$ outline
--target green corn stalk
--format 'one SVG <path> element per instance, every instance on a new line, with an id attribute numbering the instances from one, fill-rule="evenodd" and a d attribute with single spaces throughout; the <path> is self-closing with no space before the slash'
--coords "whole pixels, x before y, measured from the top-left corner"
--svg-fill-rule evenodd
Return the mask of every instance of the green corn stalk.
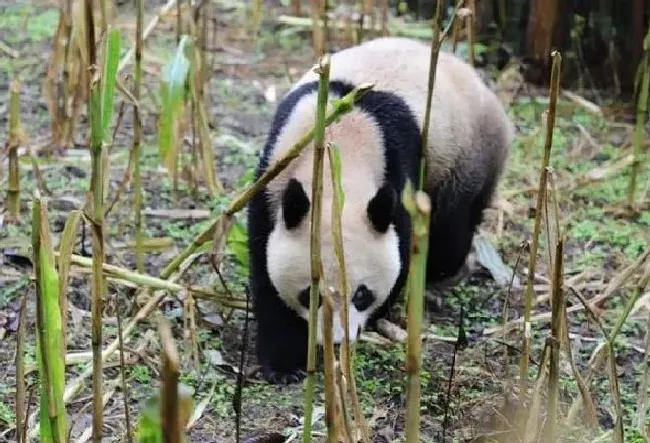
<path id="1" fill-rule="evenodd" d="M 65 443 L 67 436 L 67 420 L 63 396 L 65 385 L 65 348 L 62 330 L 62 315 L 59 296 L 59 280 L 55 265 L 54 255 L 48 223 L 49 218 L 46 204 L 41 199 L 40 193 L 37 189 L 34 193 L 32 216 L 32 235 L 34 272 L 36 277 L 37 299 L 37 358 L 40 380 L 40 440 L 45 443 Z"/>
<path id="2" fill-rule="evenodd" d="M 428 195 L 422 191 L 414 191 L 413 185 L 408 180 L 402 195 L 403 204 L 409 213 L 412 221 L 411 248 L 409 271 L 407 282 L 407 311 L 408 311 L 406 359 L 407 384 L 406 443 L 418 443 L 420 439 L 420 383 L 421 361 L 421 337 L 427 256 L 429 243 L 428 239 L 431 209 L 431 203 Z"/>
<path id="3" fill-rule="evenodd" d="M 91 313 L 92 320 L 91 333 L 93 360 L 93 442 L 98 443 L 102 440 L 103 382 L 102 357 L 101 353 L 103 297 L 105 282 L 102 271 L 104 256 L 104 213 L 103 209 L 104 197 L 104 141 L 107 137 L 107 130 L 112 116 L 115 87 L 120 48 L 120 32 L 115 29 L 108 29 L 102 72 L 97 78 L 98 65 L 92 0 L 84 0 L 84 10 L 87 52 L 90 71 L 88 113 L 90 125 L 90 146 L 92 166 L 90 189 L 92 194 L 92 255 L 93 267 Z"/>

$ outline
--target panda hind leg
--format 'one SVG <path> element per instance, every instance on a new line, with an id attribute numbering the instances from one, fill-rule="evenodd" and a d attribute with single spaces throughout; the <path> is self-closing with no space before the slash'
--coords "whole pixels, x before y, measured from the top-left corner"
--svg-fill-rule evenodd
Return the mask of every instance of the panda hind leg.
<path id="1" fill-rule="evenodd" d="M 431 286 L 431 298 L 434 306 L 442 307 L 442 294 L 468 276 L 470 272 L 467 260 L 471 250 L 473 237 L 483 218 L 483 212 L 490 202 L 494 188 L 495 181 L 493 177 L 488 178 L 475 186 L 467 186 L 467 182 L 461 187 L 457 181 L 449 181 L 432 193 L 433 207 L 430 225 L 429 243 L 427 265 L 427 279 Z"/>

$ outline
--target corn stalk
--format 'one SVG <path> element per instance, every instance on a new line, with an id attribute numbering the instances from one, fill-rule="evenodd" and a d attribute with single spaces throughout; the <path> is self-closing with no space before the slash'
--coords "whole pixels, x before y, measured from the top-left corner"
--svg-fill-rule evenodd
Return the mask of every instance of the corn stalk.
<path id="1" fill-rule="evenodd" d="M 548 442 L 555 443 L 557 436 L 557 423 L 558 419 L 557 414 L 558 408 L 560 365 L 560 351 L 562 339 L 563 320 L 564 304 L 563 281 L 563 238 L 558 238 L 555 248 L 555 252 L 552 285 L 552 312 L 550 346 L 550 360 L 548 394 Z"/>
<path id="2" fill-rule="evenodd" d="M 310 247 L 311 265 L 310 305 L 309 310 L 308 335 L 307 378 L 306 382 L 303 443 L 311 443 L 312 416 L 313 410 L 313 399 L 316 371 L 316 344 L 319 300 L 320 294 L 320 284 L 322 276 L 321 249 L 320 236 L 321 232 L 323 174 L 326 110 L 328 101 L 330 62 L 329 56 L 325 55 L 320 59 L 316 70 L 320 77 L 319 81 L 314 140 L 313 180 L 312 184 L 311 235 Z"/>
<path id="3" fill-rule="evenodd" d="M 340 310 L 341 322 L 344 328 L 344 340 L 340 347 L 340 353 L 339 360 L 342 367 L 342 373 L 348 383 L 354 409 L 356 426 L 361 429 L 361 435 L 364 443 L 370 443 L 368 432 L 356 389 L 356 383 L 352 369 L 354 354 L 350 341 L 349 323 L 347 320 L 349 316 L 349 291 L 347 281 L 342 234 L 342 227 L 341 216 L 343 209 L 345 197 L 341 182 L 342 168 L 340 153 L 336 146 L 328 143 L 327 149 L 331 175 L 331 183 L 333 196 L 332 205 L 332 235 L 334 239 L 334 250 L 339 266 L 339 290 L 342 309 Z M 342 408 L 345 403 L 344 391 L 341 395 Z M 341 413 L 346 414 L 345 409 Z"/>
<path id="4" fill-rule="evenodd" d="M 8 141 L 7 139 L 8 156 L 8 183 L 6 199 L 6 205 L 10 216 L 18 221 L 20 214 L 20 186 L 18 148 L 21 142 L 24 138 L 22 131 L 20 119 L 20 84 L 15 80 L 11 82 L 10 91 Z"/>
<path id="5" fill-rule="evenodd" d="M 178 384 L 180 373 L 180 368 L 178 352 L 175 345 L 170 325 L 164 318 L 159 318 L 159 330 L 161 339 L 162 357 L 161 412 L 161 420 L 163 435 L 163 439 L 165 443 L 181 443 L 182 439 L 182 427 L 180 416 L 178 389 Z"/>
<path id="6" fill-rule="evenodd" d="M 26 432 L 26 424 L 27 420 L 26 411 L 26 396 L 25 373 L 25 363 L 24 359 L 25 353 L 26 329 L 26 295 L 23 295 L 21 299 L 17 337 L 15 364 L 16 368 L 16 396 L 15 400 L 16 432 L 16 439 L 17 443 L 27 443 Z"/>
<path id="7" fill-rule="evenodd" d="M 144 11 L 143 0 L 136 0 L 136 34 L 135 65 L 133 95 L 136 102 L 134 105 L 134 136 L 133 140 L 134 188 L 135 237 L 136 261 L 137 269 L 139 273 L 144 273 L 144 266 L 142 212 L 142 199 L 141 164 L 141 150 L 142 128 L 140 112 L 140 93 L 142 77 L 143 35 L 143 21 Z"/>
<path id="8" fill-rule="evenodd" d="M 520 359 L 520 380 L 522 392 L 527 392 L 528 376 L 528 367 L 530 351 L 532 302 L 534 295 L 534 283 L 542 215 L 544 202 L 546 197 L 548 165 L 549 165 L 552 146 L 552 141 L 555 118 L 557 99 L 559 91 L 559 82 L 562 58 L 559 52 L 554 51 L 551 55 L 553 60 L 552 65 L 550 92 L 550 100 L 546 122 L 545 146 L 538 189 L 533 237 L 530 253 L 527 282 L 524 297 L 524 333 L 522 351 Z"/>
<path id="9" fill-rule="evenodd" d="M 427 97 L 424 121 L 422 127 L 422 145 L 420 155 L 420 176 L 418 189 L 422 190 L 424 186 L 426 173 L 426 166 L 425 155 L 427 151 L 430 120 L 433 92 L 435 81 L 438 57 L 441 44 L 440 37 L 440 22 L 442 4 L 442 0 L 437 0 L 434 18 L 432 23 L 433 37 L 431 43 L 431 48 L 427 93 Z"/>
<path id="10" fill-rule="evenodd" d="M 90 148 L 92 167 L 90 189 L 92 200 L 92 213 L 87 216 L 92 228 L 92 257 L 93 265 L 91 313 L 91 336 L 93 356 L 93 426 L 92 438 L 94 443 L 100 443 L 102 438 L 103 404 L 103 376 L 101 348 L 102 342 L 102 316 L 105 281 L 102 271 L 104 259 L 104 213 L 103 209 L 104 195 L 104 143 L 113 111 L 113 103 L 120 48 L 120 32 L 112 29 L 106 36 L 108 41 L 105 46 L 104 65 L 100 74 L 97 62 L 96 42 L 92 0 L 85 0 L 84 4 L 86 39 L 90 75 L 88 87 L 89 94 L 88 111 L 90 126 Z"/>
<path id="11" fill-rule="evenodd" d="M 403 204 L 411 216 L 412 224 L 412 231 L 410 245 L 410 262 L 407 283 L 407 311 L 408 316 L 407 333 L 406 362 L 407 382 L 406 443 L 420 443 L 420 383 L 421 361 L 421 337 L 427 256 L 428 252 L 428 237 L 431 212 L 431 203 L 427 194 L 422 191 L 413 192 L 413 185 L 408 181 L 402 195 Z"/>

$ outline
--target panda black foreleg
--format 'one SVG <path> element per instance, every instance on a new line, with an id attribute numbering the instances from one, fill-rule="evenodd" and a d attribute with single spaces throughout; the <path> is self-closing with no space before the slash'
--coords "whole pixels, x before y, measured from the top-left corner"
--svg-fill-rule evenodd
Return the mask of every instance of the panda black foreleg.
<path id="1" fill-rule="evenodd" d="M 269 383 L 285 384 L 299 381 L 304 375 L 307 357 L 307 323 L 288 307 L 279 297 L 268 276 L 267 267 L 266 247 L 272 224 L 264 190 L 253 198 L 248 207 L 248 238 L 250 265 L 249 287 L 252 295 L 253 309 L 257 323 L 256 352 L 263 376 Z"/>
<path id="2" fill-rule="evenodd" d="M 257 337 L 256 341 L 258 362 L 261 366 L 262 375 L 268 382 L 276 384 L 288 384 L 300 381 L 305 375 L 307 356 L 307 345 L 308 331 L 307 322 L 286 306 L 278 296 L 275 290 L 270 284 L 258 284 L 255 290 L 254 309 L 257 322 Z"/>

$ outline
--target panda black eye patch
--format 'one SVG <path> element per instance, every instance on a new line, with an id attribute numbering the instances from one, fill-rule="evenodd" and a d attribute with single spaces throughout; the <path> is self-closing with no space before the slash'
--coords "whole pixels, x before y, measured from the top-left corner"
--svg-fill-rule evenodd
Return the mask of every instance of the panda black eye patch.
<path id="1" fill-rule="evenodd" d="M 359 312 L 362 312 L 369 308 L 375 300 L 375 295 L 367 286 L 362 284 L 357 289 L 352 299 L 352 303 Z"/>
<path id="2" fill-rule="evenodd" d="M 307 309 L 311 308 L 310 307 L 310 287 L 307 287 L 300 292 L 298 296 L 298 299 L 301 305 Z M 320 308 L 322 304 L 322 297 L 319 297 L 319 305 L 318 307 Z"/>
<path id="3" fill-rule="evenodd" d="M 282 207 L 284 222 L 287 229 L 290 230 L 297 227 L 309 211 L 310 205 L 309 199 L 301 183 L 294 178 L 290 179 L 282 198 Z"/>
<path id="4" fill-rule="evenodd" d="M 394 189 L 390 185 L 386 184 L 379 189 L 375 195 L 369 202 L 367 208 L 367 215 L 375 230 L 381 233 L 385 233 L 393 219 L 396 210 L 397 202 L 397 195 Z"/>

